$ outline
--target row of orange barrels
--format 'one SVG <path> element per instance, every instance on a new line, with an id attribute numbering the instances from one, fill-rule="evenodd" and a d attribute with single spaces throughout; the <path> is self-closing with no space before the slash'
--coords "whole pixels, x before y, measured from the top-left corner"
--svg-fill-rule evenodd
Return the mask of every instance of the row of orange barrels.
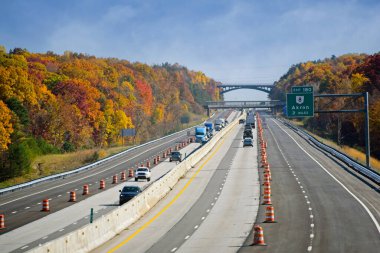
<path id="1" fill-rule="evenodd" d="M 179 143 L 175 145 L 174 150 L 178 151 L 180 149 L 186 146 L 195 140 L 193 136 L 184 141 Z M 42 202 L 42 207 L 41 212 L 50 212 L 50 206 L 49 199 L 44 199 Z M 69 191 L 69 202 L 76 202 L 76 191 Z M 1 214 L 0 217 L 0 229 L 6 229 L 5 222 L 5 215 Z M 88 184 L 83 185 L 83 190 L 82 195 L 90 195 L 90 189 Z M 163 159 L 164 159 L 172 152 L 173 148 L 169 148 L 161 154 Z M 120 181 L 122 182 L 127 180 L 126 171 L 122 171 L 120 174 Z M 153 164 L 156 165 L 161 161 L 161 156 L 157 155 L 153 157 Z M 106 189 L 106 183 L 104 179 L 100 180 L 99 189 Z M 134 177 L 134 168 L 128 169 L 128 177 L 130 178 Z M 118 174 L 112 176 L 112 184 L 118 184 Z M 140 163 L 142 168 L 146 163 L 146 167 L 150 168 L 152 166 L 149 159 L 144 163 Z M 138 164 L 135 165 L 138 167 Z"/>
<path id="2" fill-rule="evenodd" d="M 266 206 L 266 212 L 265 216 L 266 216 L 264 223 L 275 223 L 274 210 L 271 199 L 271 182 L 272 180 L 270 167 L 269 163 L 267 159 L 267 153 L 266 151 L 267 147 L 267 143 L 264 138 L 263 133 L 262 121 L 258 112 L 256 116 L 257 117 L 257 121 L 258 137 L 260 145 L 260 166 L 263 170 L 264 175 L 263 178 L 263 200 L 262 204 Z M 254 225 L 254 230 L 253 245 L 262 246 L 266 245 L 264 238 L 264 231 L 262 227 L 258 225 Z"/>

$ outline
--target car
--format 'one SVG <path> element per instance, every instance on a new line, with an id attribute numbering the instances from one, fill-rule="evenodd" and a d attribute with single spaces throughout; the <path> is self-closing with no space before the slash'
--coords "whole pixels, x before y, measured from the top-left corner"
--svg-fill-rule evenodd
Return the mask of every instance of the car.
<path id="1" fill-rule="evenodd" d="M 252 146 L 253 148 L 253 140 L 250 138 L 244 138 L 243 143 L 243 147 L 248 146 Z"/>
<path id="2" fill-rule="evenodd" d="M 248 130 L 245 130 L 243 134 L 243 138 L 253 138 L 253 135 L 252 130 L 246 129 Z"/>
<path id="3" fill-rule="evenodd" d="M 176 161 L 182 162 L 182 154 L 178 151 L 175 151 L 171 152 L 169 160 L 171 161 L 169 162 Z"/>
<path id="4" fill-rule="evenodd" d="M 120 194 L 119 199 L 119 205 L 122 205 L 136 196 L 142 192 L 141 188 L 138 186 L 124 186 L 122 190 L 119 190 Z"/>
<path id="5" fill-rule="evenodd" d="M 135 181 L 138 181 L 140 179 L 145 179 L 149 182 L 151 179 L 151 173 L 149 168 L 147 167 L 141 167 L 137 168 L 137 169 L 135 173 Z"/>
<path id="6" fill-rule="evenodd" d="M 244 124 L 245 123 L 245 119 L 240 119 L 239 122 L 239 124 Z"/>

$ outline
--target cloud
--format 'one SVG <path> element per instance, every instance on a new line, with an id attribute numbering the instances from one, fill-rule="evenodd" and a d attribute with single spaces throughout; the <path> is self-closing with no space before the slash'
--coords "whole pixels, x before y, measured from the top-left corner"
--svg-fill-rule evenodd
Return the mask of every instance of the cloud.
<path id="1" fill-rule="evenodd" d="M 200 70 L 219 81 L 243 83 L 256 82 L 273 82 L 282 76 L 292 64 L 296 64 L 302 61 L 321 59 L 330 56 L 353 52 L 373 53 L 379 51 L 380 3 L 369 1 L 274 1 L 267 3 L 260 1 L 240 1 L 193 1 L 188 3 L 144 1 L 134 1 L 104 6 L 92 14 L 92 18 L 85 18 L 79 15 L 70 16 L 55 24 L 55 28 L 47 40 L 49 50 L 60 52 L 68 50 L 86 53 L 104 57 L 115 57 L 152 64 L 159 64 L 164 62 L 179 63 L 195 70 Z"/>

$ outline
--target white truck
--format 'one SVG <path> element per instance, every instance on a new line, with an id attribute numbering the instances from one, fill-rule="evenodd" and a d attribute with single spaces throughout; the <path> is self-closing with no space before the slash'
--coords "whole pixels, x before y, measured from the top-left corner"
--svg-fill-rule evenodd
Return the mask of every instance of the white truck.
<path id="1" fill-rule="evenodd" d="M 151 179 L 151 173 L 149 168 L 147 167 L 139 167 L 135 172 L 135 181 L 138 181 L 140 179 L 145 179 L 149 182 Z"/>

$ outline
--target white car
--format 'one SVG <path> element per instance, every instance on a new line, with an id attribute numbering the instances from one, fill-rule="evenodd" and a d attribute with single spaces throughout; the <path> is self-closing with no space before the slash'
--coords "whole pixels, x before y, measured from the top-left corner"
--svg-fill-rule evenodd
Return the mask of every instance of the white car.
<path id="1" fill-rule="evenodd" d="M 151 179 L 151 173 L 149 168 L 147 167 L 141 167 L 137 168 L 137 169 L 135 173 L 135 181 L 138 181 L 138 179 L 145 179 L 149 182 Z"/>

